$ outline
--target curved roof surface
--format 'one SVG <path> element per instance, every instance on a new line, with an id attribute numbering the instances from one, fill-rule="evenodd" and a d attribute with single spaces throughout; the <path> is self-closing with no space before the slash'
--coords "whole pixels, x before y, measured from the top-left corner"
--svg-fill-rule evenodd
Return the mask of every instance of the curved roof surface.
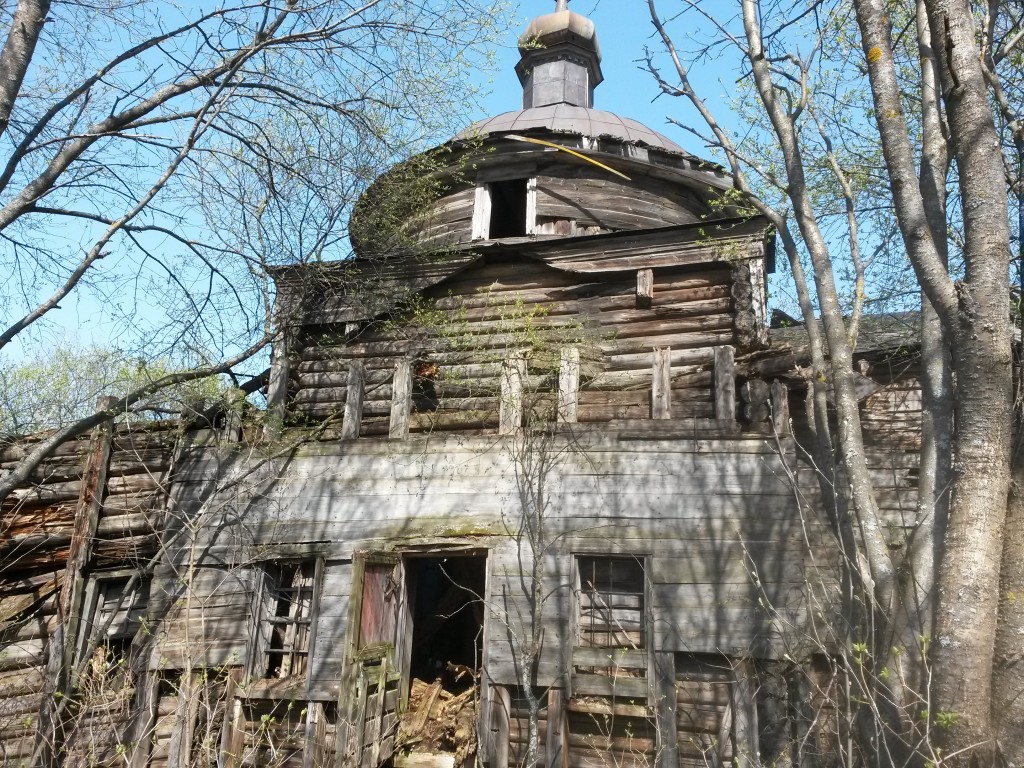
<path id="1" fill-rule="evenodd" d="M 476 135 L 522 131 L 533 129 L 544 129 L 593 137 L 609 136 L 630 143 L 638 144 L 688 156 L 687 152 L 671 140 L 636 121 L 610 112 L 565 104 L 546 106 L 508 112 L 479 121 L 460 133 L 456 138 L 470 138 Z"/>

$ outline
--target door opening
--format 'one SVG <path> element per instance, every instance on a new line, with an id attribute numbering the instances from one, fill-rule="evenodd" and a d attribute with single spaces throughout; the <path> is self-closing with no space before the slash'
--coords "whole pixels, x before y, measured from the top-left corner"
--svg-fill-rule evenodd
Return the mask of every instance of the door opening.
<path id="1" fill-rule="evenodd" d="M 413 629 L 410 665 L 411 677 L 431 684 L 440 679 L 443 689 L 451 693 L 460 693 L 475 685 L 482 659 L 482 633 L 484 617 L 483 597 L 485 588 L 486 560 L 484 556 L 409 557 L 406 561 L 406 574 L 412 609 Z"/>

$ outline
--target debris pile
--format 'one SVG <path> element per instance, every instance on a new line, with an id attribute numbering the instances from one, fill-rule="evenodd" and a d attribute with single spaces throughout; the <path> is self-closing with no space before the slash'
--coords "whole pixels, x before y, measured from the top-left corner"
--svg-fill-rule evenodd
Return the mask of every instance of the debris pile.
<path id="1" fill-rule="evenodd" d="M 438 678 L 431 684 L 417 678 L 413 680 L 410 693 L 408 710 L 402 716 L 399 728 L 399 749 L 408 753 L 453 754 L 455 768 L 472 766 L 475 762 L 477 743 L 476 737 L 478 690 L 475 682 L 457 695 L 444 689 L 442 679 Z"/>

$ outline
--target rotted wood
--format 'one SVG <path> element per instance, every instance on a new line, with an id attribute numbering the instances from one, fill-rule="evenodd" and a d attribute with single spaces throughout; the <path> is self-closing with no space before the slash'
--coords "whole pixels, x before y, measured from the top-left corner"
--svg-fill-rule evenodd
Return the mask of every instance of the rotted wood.
<path id="1" fill-rule="evenodd" d="M 748 422 L 753 425 L 760 424 L 769 420 L 771 413 L 769 403 L 771 391 L 768 383 L 758 378 L 750 378 L 741 386 L 741 395 L 743 402 L 743 415 Z"/>
<path id="2" fill-rule="evenodd" d="M 648 309 L 652 306 L 654 291 L 654 278 L 652 269 L 642 269 L 637 271 L 636 302 L 636 307 L 642 309 Z"/>
<path id="3" fill-rule="evenodd" d="M 577 421 L 577 414 L 579 399 L 580 362 L 580 350 L 576 347 L 568 347 L 561 350 L 559 376 L 557 415 L 557 421 L 567 423 L 573 423 Z"/>
<path id="4" fill-rule="evenodd" d="M 670 419 L 672 415 L 671 372 L 671 347 L 655 347 L 653 354 L 652 387 L 651 402 L 651 418 L 658 420 Z"/>
<path id="5" fill-rule="evenodd" d="M 734 420 L 736 411 L 735 360 L 734 348 L 729 345 L 714 347 L 714 391 L 715 417 L 720 420 Z"/>
<path id="6" fill-rule="evenodd" d="M 344 415 L 341 435 L 342 439 L 354 439 L 359 437 L 361 420 L 362 421 L 366 374 L 364 364 L 358 360 L 349 361 L 349 366 Z"/>
<path id="7" fill-rule="evenodd" d="M 407 359 L 402 359 L 395 363 L 395 371 L 393 387 L 389 431 L 389 437 L 393 439 L 403 439 L 408 436 L 412 399 L 412 380 L 411 361 Z"/>

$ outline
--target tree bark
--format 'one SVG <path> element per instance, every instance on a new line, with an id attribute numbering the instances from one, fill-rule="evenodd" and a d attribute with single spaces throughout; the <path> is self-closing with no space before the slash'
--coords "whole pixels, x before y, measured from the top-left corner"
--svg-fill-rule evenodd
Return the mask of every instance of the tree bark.
<path id="1" fill-rule="evenodd" d="M 0 55 L 0 137 L 4 134 L 8 128 L 12 112 L 50 8 L 50 0 L 19 0 L 4 47 Z"/>
<path id="2" fill-rule="evenodd" d="M 881 0 L 857 0 L 856 5 L 885 159 L 904 240 L 914 269 L 951 342 L 951 360 L 957 383 L 953 484 L 932 651 L 934 697 L 930 711 L 941 725 L 936 732 L 946 754 L 956 753 L 958 762 L 988 761 L 992 749 L 991 680 L 1003 528 L 1008 488 L 1011 414 L 1008 273 L 1009 245 L 1008 212 L 999 145 L 977 49 L 970 9 L 963 0 L 924 0 L 942 82 L 952 148 L 958 169 L 965 230 L 965 279 L 955 286 L 950 283 L 932 235 L 920 190 L 914 179 L 913 152 L 900 101 L 886 3 Z"/>

